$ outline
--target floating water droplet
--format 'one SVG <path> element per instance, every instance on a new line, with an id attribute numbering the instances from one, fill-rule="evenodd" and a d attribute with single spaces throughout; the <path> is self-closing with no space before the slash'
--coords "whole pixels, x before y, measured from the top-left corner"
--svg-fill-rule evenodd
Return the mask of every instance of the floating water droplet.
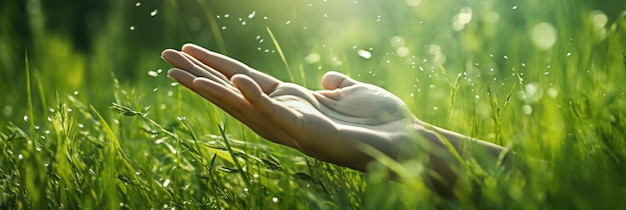
<path id="1" fill-rule="evenodd" d="M 150 13 L 150 17 L 151 16 L 153 17 L 157 15 L 158 11 L 156 8 L 155 10 L 154 10 Z"/>
<path id="2" fill-rule="evenodd" d="M 371 52 L 361 49 L 357 51 L 358 55 L 363 58 L 366 59 L 370 59 L 372 55 Z"/>
<path id="3" fill-rule="evenodd" d="M 310 64 L 318 62 L 322 59 L 321 58 L 320 54 L 316 53 L 312 53 L 310 54 L 305 57 L 305 61 Z"/>
<path id="4" fill-rule="evenodd" d="M 552 24 L 544 22 L 543 22 L 534 26 L 532 30 L 532 39 L 535 46 L 540 49 L 544 50 L 552 48 L 552 47 L 555 43 L 557 39 L 557 33 L 555 28 Z"/>
<path id="5" fill-rule="evenodd" d="M 532 114 L 533 110 L 531 106 L 529 105 L 523 105 L 522 107 L 522 111 L 525 115 L 529 115 Z"/>

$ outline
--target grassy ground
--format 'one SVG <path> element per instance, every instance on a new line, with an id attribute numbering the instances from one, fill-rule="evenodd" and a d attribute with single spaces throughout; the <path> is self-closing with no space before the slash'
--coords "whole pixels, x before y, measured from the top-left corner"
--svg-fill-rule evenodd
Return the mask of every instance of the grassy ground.
<path id="1" fill-rule="evenodd" d="M 626 188 L 626 56 L 626 5 L 619 1 L 593 2 L 581 1 L 455 1 L 324 1 L 221 3 L 202 1 L 183 1 L 141 2 L 111 1 L 110 13 L 90 30 L 90 50 L 78 50 L 70 36 L 46 26 L 48 18 L 38 7 L 38 1 L 30 0 L 25 25 L 30 31 L 28 41 L 4 21 L 1 26 L 0 53 L 2 75 L 0 150 L 0 208 L 58 209 L 63 208 L 111 209 L 118 208 L 337 209 L 445 208 L 482 209 L 617 209 L 625 206 Z M 193 42 L 229 55 L 271 75 L 316 89 L 321 75 L 328 70 L 342 71 L 359 80 L 382 86 L 402 98 L 422 121 L 505 146 L 525 156 L 547 161 L 545 166 L 523 159 L 518 167 L 525 167 L 525 173 L 478 167 L 473 159 L 464 160 L 467 168 L 460 176 L 472 190 L 459 189 L 455 200 L 442 199 L 430 193 L 418 175 L 424 172 L 420 159 L 405 165 L 416 176 L 414 184 L 392 182 L 373 174 L 367 175 L 305 157 L 297 151 L 272 144 L 260 138 L 241 124 L 165 76 L 168 65 L 158 58 L 161 49 L 178 47 L 187 42 Z M 281 47 L 285 60 L 276 50 Z M 6 18 L 12 18 L 11 13 L 3 12 Z"/>

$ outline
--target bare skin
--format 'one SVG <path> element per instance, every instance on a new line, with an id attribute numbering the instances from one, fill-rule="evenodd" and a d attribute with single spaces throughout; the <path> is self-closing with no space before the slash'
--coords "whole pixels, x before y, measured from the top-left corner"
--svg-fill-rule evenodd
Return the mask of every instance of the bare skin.
<path id="1" fill-rule="evenodd" d="M 259 135 L 273 142 L 291 147 L 317 159 L 365 172 L 374 159 L 363 151 L 363 145 L 367 145 L 394 159 L 398 158 L 401 148 L 406 147 L 413 137 L 419 136 L 424 140 L 447 151 L 440 137 L 445 137 L 457 151 L 461 151 L 469 143 L 496 158 L 503 149 L 499 146 L 426 124 L 412 115 L 403 101 L 391 93 L 377 86 L 356 81 L 345 75 L 337 72 L 329 72 L 324 75 L 321 82 L 325 90 L 314 91 L 292 83 L 284 82 L 247 66 L 239 61 L 192 44 L 185 44 L 180 51 L 170 49 L 163 51 L 162 57 L 174 67 L 167 72 L 169 76 L 219 107 L 246 125 Z M 457 177 L 440 155 L 431 155 L 430 168 L 443 177 L 443 182 L 454 183 Z M 449 151 L 442 156 L 452 156 Z"/>

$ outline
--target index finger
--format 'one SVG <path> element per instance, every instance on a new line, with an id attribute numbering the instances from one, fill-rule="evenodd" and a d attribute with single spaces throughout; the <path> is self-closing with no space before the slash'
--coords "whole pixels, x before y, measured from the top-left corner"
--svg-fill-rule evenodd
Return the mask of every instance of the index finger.
<path id="1" fill-rule="evenodd" d="M 242 63 L 234 59 L 218 53 L 210 51 L 194 44 L 186 44 L 182 47 L 182 51 L 195 58 L 210 67 L 218 71 L 229 78 L 237 74 L 244 74 L 256 81 L 256 82 L 266 94 L 273 92 L 276 87 L 281 83 L 281 81 L 273 77 L 253 69 Z"/>

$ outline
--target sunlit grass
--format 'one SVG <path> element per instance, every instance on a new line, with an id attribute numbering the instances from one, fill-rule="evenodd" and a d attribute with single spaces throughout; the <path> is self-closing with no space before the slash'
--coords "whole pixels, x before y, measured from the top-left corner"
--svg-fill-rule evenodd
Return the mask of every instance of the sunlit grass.
<path id="1" fill-rule="evenodd" d="M 26 55 L 12 56 L 1 53 L 3 77 L 5 93 L 0 104 L 2 112 L 0 139 L 0 208 L 133 208 L 320 209 L 406 209 L 452 208 L 473 209 L 620 209 L 626 194 L 626 95 L 626 56 L 626 12 L 595 10 L 598 5 L 582 1 L 536 4 L 532 2 L 384 1 L 335 2 L 331 1 L 253 3 L 241 5 L 167 1 L 162 5 L 136 4 L 114 0 L 112 13 L 93 40 L 94 50 L 84 54 L 74 50 L 69 39 L 61 35 L 47 36 L 41 15 L 32 18 L 33 42 Z M 427 172 L 419 153 L 412 162 L 388 163 L 411 180 L 396 182 L 387 180 L 381 171 L 364 174 L 308 158 L 294 150 L 269 143 L 214 106 L 165 76 L 168 65 L 157 58 L 161 49 L 178 47 L 185 42 L 193 42 L 229 55 L 271 75 L 316 89 L 324 72 L 331 70 L 344 72 L 359 80 L 384 87 L 404 100 L 416 116 L 426 122 L 504 146 L 515 154 L 513 169 L 480 165 L 481 155 L 464 159 L 456 199 L 443 199 L 429 191 L 420 175 Z M 145 7 L 147 22 L 132 22 L 134 11 Z M 162 37 L 162 43 L 146 43 L 145 39 L 149 36 Z M 2 38 L 0 47 L 7 49 L 13 47 Z M 150 34 L 160 27 L 162 34 Z"/>

